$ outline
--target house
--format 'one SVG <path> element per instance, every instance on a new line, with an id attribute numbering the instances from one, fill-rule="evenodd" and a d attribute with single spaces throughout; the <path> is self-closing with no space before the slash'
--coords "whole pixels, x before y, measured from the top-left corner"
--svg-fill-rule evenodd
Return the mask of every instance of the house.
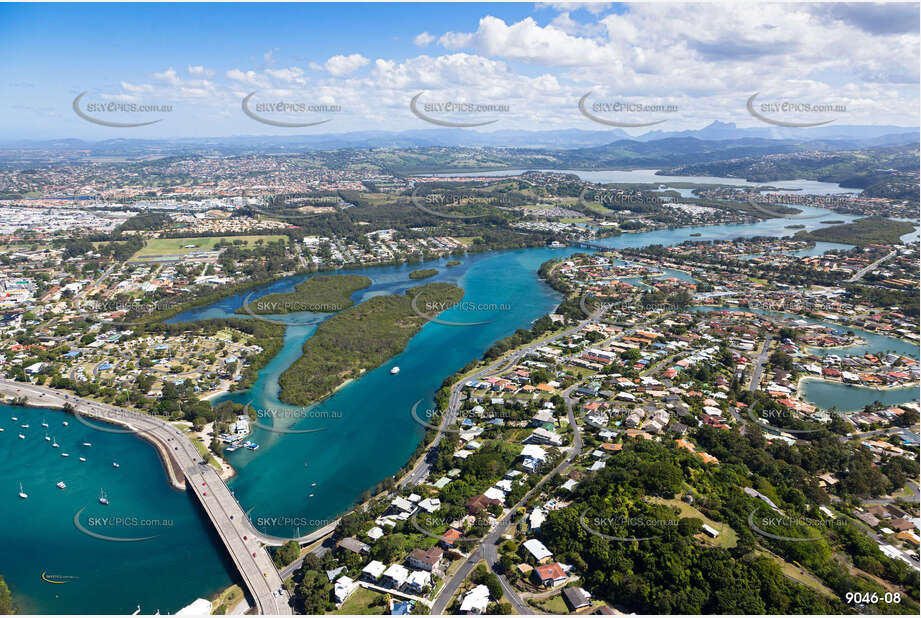
<path id="1" fill-rule="evenodd" d="M 407 558 L 406 563 L 411 567 L 428 572 L 437 571 L 443 556 L 443 550 L 437 547 L 433 547 L 427 550 L 417 548 L 412 551 Z"/>
<path id="2" fill-rule="evenodd" d="M 439 544 L 445 549 L 451 549 L 454 545 L 454 544 L 462 535 L 460 531 L 453 528 L 449 528 L 440 538 Z"/>
<path id="3" fill-rule="evenodd" d="M 384 571 L 382 581 L 384 585 L 396 589 L 401 588 L 407 580 L 409 576 L 409 573 L 407 569 L 401 565 L 397 564 L 392 564 Z"/>
<path id="4" fill-rule="evenodd" d="M 365 566 L 362 572 L 362 577 L 369 581 L 374 582 L 378 582 L 386 569 L 385 565 L 379 561 L 373 560 Z"/>
<path id="5" fill-rule="evenodd" d="M 430 573 L 425 571 L 413 571 L 410 575 L 405 584 L 407 591 L 416 594 L 421 593 L 431 588 L 432 581 Z"/>
<path id="6" fill-rule="evenodd" d="M 563 441 L 562 436 L 553 431 L 548 430 L 541 427 L 534 430 L 534 432 L 523 442 L 526 444 L 545 444 L 558 447 L 563 445 Z"/>
<path id="7" fill-rule="evenodd" d="M 523 543 L 524 546 L 528 551 L 536 560 L 539 564 L 548 561 L 552 558 L 552 552 L 540 541 L 536 539 L 529 539 Z"/>
<path id="8" fill-rule="evenodd" d="M 712 538 L 717 538 L 720 534 L 718 530 L 706 524 L 702 524 L 702 531 Z"/>
<path id="9" fill-rule="evenodd" d="M 570 608 L 574 611 L 591 605 L 591 595 L 581 587 L 568 587 L 563 590 L 563 596 Z"/>
<path id="10" fill-rule="evenodd" d="M 489 498 L 482 494 L 480 494 L 471 498 L 465 505 L 469 513 L 475 515 L 486 509 L 492 505 L 501 505 L 501 503 L 497 500 Z"/>
<path id="11" fill-rule="evenodd" d="M 337 544 L 338 547 L 341 547 L 347 550 L 360 555 L 365 555 L 369 553 L 371 547 L 354 537 L 348 537 L 340 540 Z"/>
<path id="12" fill-rule="evenodd" d="M 342 576 L 334 583 L 334 598 L 337 605 L 341 605 L 358 587 L 358 583 L 347 576 Z"/>
<path id="13" fill-rule="evenodd" d="M 489 603 L 489 590 L 486 585 L 480 584 L 465 594 L 461 602 L 460 611 L 463 614 L 471 614 L 476 615 L 483 614 L 486 610 Z"/>
<path id="14" fill-rule="evenodd" d="M 562 584 L 567 580 L 567 576 L 559 563 L 553 563 L 539 566 L 535 568 L 533 577 L 542 587 L 551 588 Z"/>

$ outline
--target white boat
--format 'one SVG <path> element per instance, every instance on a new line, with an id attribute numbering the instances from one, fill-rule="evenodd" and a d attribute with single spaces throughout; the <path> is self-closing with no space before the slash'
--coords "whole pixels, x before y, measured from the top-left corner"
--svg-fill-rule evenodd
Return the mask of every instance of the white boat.
<path id="1" fill-rule="evenodd" d="M 89 442 L 84 442 L 83 441 L 82 446 L 86 447 L 90 447 L 93 445 Z"/>
<path id="2" fill-rule="evenodd" d="M 23 424 L 22 423 L 21 428 L 27 429 L 31 426 L 28 424 Z"/>
<path id="3" fill-rule="evenodd" d="M 118 463 L 117 462 L 113 462 L 113 464 L 112 464 L 114 468 L 118 468 L 120 467 Z"/>
<path id="4" fill-rule="evenodd" d="M 79 461 L 84 462 L 86 461 L 86 458 L 85 457 L 81 457 L 80 456 Z"/>
<path id="5" fill-rule="evenodd" d="M 5 430 L 4 428 L 0 427 L 0 432 L 4 432 Z"/>
<path id="6" fill-rule="evenodd" d="M 52 446 L 54 448 L 58 448 L 59 446 L 59 445 L 56 441 L 56 439 L 53 439 Z"/>
<path id="7" fill-rule="evenodd" d="M 66 487 L 66 486 L 65 482 L 61 481 L 57 483 L 56 486 L 61 489 L 65 489 Z"/>
<path id="8" fill-rule="evenodd" d="M 19 439 L 25 439 L 25 435 L 24 435 L 20 433 L 21 434 L 18 434 Z"/>
<path id="9" fill-rule="evenodd" d="M 45 442 L 46 441 L 50 441 L 51 439 L 46 433 L 44 437 Z"/>
<path id="10" fill-rule="evenodd" d="M 99 503 L 105 505 L 109 505 L 109 501 L 105 494 L 104 490 L 101 490 L 99 500 L 98 498 Z"/>
<path id="11" fill-rule="evenodd" d="M 68 426 L 70 424 L 67 421 L 63 421 L 62 423 L 64 426 Z"/>
<path id="12" fill-rule="evenodd" d="M 18 421 L 18 417 L 14 417 L 16 416 L 12 417 L 11 416 L 11 420 L 15 422 L 16 421 Z"/>
<path id="13" fill-rule="evenodd" d="M 23 490 L 22 484 L 20 481 L 19 488 L 19 497 L 23 499 L 27 499 L 28 498 L 28 494 L 26 494 Z"/>
<path id="14" fill-rule="evenodd" d="M 41 426 L 45 428 L 49 427 L 49 425 L 46 421 L 44 417 L 43 417 L 42 421 Z"/>
<path id="15" fill-rule="evenodd" d="M 394 366 L 390 371 L 390 373 L 394 375 L 399 373 L 400 372 L 400 368 L 398 366 Z"/>
<path id="16" fill-rule="evenodd" d="M 65 457 L 69 457 L 69 454 L 65 452 L 60 454 L 62 455 L 60 456 Z"/>

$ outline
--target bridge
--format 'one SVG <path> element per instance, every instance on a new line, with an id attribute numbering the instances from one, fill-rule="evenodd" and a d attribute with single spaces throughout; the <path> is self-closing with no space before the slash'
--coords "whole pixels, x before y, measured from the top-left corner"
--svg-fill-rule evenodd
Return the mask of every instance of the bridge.
<path id="1" fill-rule="evenodd" d="M 133 433 L 149 442 L 157 449 L 170 482 L 174 488 L 190 490 L 195 494 L 230 555 L 259 614 L 293 614 L 289 595 L 284 588 L 282 579 L 264 546 L 280 546 L 290 539 L 268 535 L 257 530 L 215 469 L 205 461 L 185 434 L 170 423 L 149 415 L 106 404 L 80 398 L 65 392 L 28 383 L 0 380 L 0 394 L 15 398 L 24 398 L 28 404 L 52 408 L 64 408 L 67 403 L 73 406 L 75 415 L 105 422 L 125 429 L 108 428 L 87 422 L 103 431 Z M 318 530 L 296 539 L 300 543 L 310 543 L 326 536 L 335 529 L 338 520 Z"/>
<path id="2" fill-rule="evenodd" d="M 584 248 L 596 250 L 601 251 L 611 251 L 615 250 L 613 247 L 601 245 L 602 244 L 586 241 L 575 240 L 571 241 L 568 241 L 567 244 L 572 247 L 580 248 Z"/>

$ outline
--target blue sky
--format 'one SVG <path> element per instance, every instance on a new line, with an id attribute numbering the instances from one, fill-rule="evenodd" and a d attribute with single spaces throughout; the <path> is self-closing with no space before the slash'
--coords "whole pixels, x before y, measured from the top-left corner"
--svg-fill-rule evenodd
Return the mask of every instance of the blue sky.
<path id="1" fill-rule="evenodd" d="M 0 4 L 0 128 L 6 138 L 192 137 L 421 129 L 435 127 L 412 113 L 408 102 L 419 92 L 428 117 L 462 123 L 492 122 L 481 129 L 607 129 L 578 111 L 578 99 L 591 91 L 585 105 L 598 118 L 627 123 L 659 122 L 657 130 L 698 128 L 716 120 L 747 126 L 766 126 L 746 110 L 746 99 L 759 91 L 758 106 L 774 103 L 831 105 L 831 112 L 769 111 L 778 120 L 917 126 L 919 75 L 918 5 L 634 4 L 419 3 L 401 4 L 335 4 Z M 104 110 L 93 117 L 119 122 L 161 121 L 144 127 L 114 128 L 87 122 L 72 111 L 73 98 L 86 91 L 80 105 L 113 103 L 152 106 L 160 112 Z M 322 125 L 292 128 L 260 122 L 241 112 L 241 100 L 251 92 L 263 118 L 306 124 L 326 119 Z M 452 113 L 438 109 L 444 102 L 491 106 Z M 321 108 L 277 112 L 264 106 L 270 102 Z"/>

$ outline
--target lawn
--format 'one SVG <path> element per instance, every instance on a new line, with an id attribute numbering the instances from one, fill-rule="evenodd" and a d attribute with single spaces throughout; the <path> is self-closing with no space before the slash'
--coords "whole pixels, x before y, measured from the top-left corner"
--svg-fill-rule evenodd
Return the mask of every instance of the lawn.
<path id="1" fill-rule="evenodd" d="M 226 613 L 233 610 L 236 606 L 244 597 L 243 592 L 239 585 L 232 585 L 220 593 L 217 598 L 213 599 L 212 602 L 214 609 L 214 613 Z M 225 607 L 223 612 L 217 612 L 221 606 Z"/>
<path id="2" fill-rule="evenodd" d="M 728 524 L 716 522 L 706 516 L 697 509 L 679 499 L 664 499 L 656 497 L 650 497 L 649 500 L 658 503 L 678 508 L 682 518 L 699 518 L 706 524 L 719 531 L 720 533 L 718 537 L 714 539 L 703 533 L 698 536 L 707 542 L 728 549 L 736 546 L 737 542 L 737 534 Z"/>
<path id="3" fill-rule="evenodd" d="M 342 615 L 367 615 L 382 614 L 386 611 L 386 606 L 381 604 L 377 604 L 379 599 L 384 595 L 362 587 L 359 587 L 343 604 L 340 608 L 332 613 Z"/>
<path id="4" fill-rule="evenodd" d="M 131 259 L 135 260 L 154 256 L 177 255 L 184 255 L 194 252 L 212 250 L 215 244 L 223 240 L 230 242 L 237 241 L 242 241 L 249 245 L 254 244 L 261 239 L 265 243 L 288 239 L 284 235 L 267 235 L 261 236 L 253 235 L 251 236 L 203 237 L 195 238 L 160 238 L 148 239 L 146 246 L 139 250 Z"/>
<path id="5" fill-rule="evenodd" d="M 569 608 L 564 599 L 561 593 L 545 599 L 530 599 L 529 602 L 533 605 L 547 613 L 557 615 L 565 615 L 570 613 Z"/>

